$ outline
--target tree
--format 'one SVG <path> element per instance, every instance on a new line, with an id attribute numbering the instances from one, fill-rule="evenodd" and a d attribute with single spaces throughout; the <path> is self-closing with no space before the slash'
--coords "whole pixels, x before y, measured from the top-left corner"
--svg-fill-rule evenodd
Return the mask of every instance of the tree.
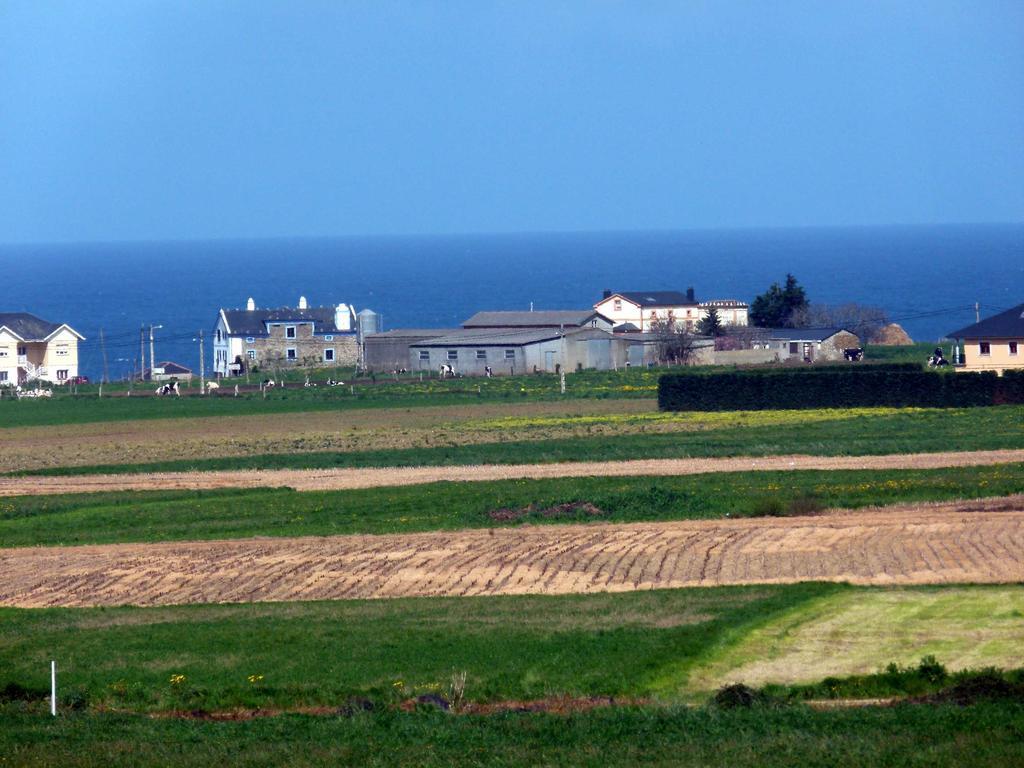
<path id="1" fill-rule="evenodd" d="M 694 336 L 684 322 L 679 324 L 669 318 L 652 320 L 650 327 L 650 333 L 656 337 L 658 359 L 661 364 L 669 364 L 686 365 L 692 360 L 695 350 Z"/>
<path id="2" fill-rule="evenodd" d="M 752 324 L 761 327 L 794 327 L 793 322 L 799 313 L 807 310 L 810 306 L 803 288 L 792 274 L 787 274 L 785 284 L 782 288 L 778 283 L 773 283 L 765 293 L 756 297 L 750 307 L 749 316 Z"/>
<path id="3" fill-rule="evenodd" d="M 716 307 L 710 307 L 707 312 L 706 316 L 702 318 L 698 326 L 698 331 L 701 335 L 717 337 L 723 335 L 725 331 L 717 311 Z"/>

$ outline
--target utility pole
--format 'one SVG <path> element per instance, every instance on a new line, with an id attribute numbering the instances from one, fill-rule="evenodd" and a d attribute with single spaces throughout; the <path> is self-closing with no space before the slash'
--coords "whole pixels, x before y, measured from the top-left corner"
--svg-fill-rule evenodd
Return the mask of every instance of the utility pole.
<path id="1" fill-rule="evenodd" d="M 979 302 L 975 302 L 974 308 L 975 310 L 976 323 L 980 322 L 980 306 Z"/>
<path id="2" fill-rule="evenodd" d="M 200 378 L 201 394 L 205 394 L 206 390 L 205 385 L 205 366 L 204 347 L 203 330 L 200 328 L 199 335 L 199 366 Z"/>
<path id="3" fill-rule="evenodd" d="M 144 326 L 140 326 L 140 354 L 139 377 L 140 381 L 144 379 L 145 347 L 145 335 Z"/>
<path id="4" fill-rule="evenodd" d="M 99 329 L 99 337 L 101 348 L 103 363 L 103 377 L 101 383 L 107 383 L 109 380 L 109 369 L 107 353 L 105 345 L 104 333 L 102 328 Z"/>
<path id="5" fill-rule="evenodd" d="M 150 324 L 149 329 L 150 357 L 150 363 L 151 381 L 154 380 L 155 372 L 155 358 L 154 329 L 162 329 L 164 325 L 156 325 Z"/>

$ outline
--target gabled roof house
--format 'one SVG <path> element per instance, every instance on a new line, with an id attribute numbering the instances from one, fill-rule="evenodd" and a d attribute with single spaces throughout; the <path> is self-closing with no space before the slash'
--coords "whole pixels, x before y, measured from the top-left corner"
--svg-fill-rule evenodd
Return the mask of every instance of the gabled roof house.
<path id="1" fill-rule="evenodd" d="M 214 329 L 214 374 L 221 376 L 238 375 L 254 367 L 322 366 L 355 365 L 359 358 L 358 336 L 353 307 L 343 303 L 330 307 L 309 307 L 304 297 L 300 297 L 296 307 L 258 308 L 251 297 L 245 309 L 220 309 Z"/>
<path id="2" fill-rule="evenodd" d="M 957 370 L 968 371 L 982 371 L 989 370 L 1001 373 L 1006 370 L 1024 368 L 1021 349 L 1024 345 L 1024 303 L 973 324 L 948 333 L 948 337 L 958 341 L 957 349 L 959 352 L 959 342 L 963 340 L 963 355 L 958 365 Z"/>
<path id="3" fill-rule="evenodd" d="M 25 312 L 0 313 L 0 385 L 24 384 L 36 380 L 60 383 L 78 378 L 78 342 L 84 340 L 84 336 L 65 323 L 54 323 Z"/>

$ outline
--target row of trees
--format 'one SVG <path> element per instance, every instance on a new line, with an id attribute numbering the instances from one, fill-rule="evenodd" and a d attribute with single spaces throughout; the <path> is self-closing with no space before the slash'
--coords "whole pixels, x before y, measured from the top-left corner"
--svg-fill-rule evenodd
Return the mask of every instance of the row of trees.
<path id="1" fill-rule="evenodd" d="M 852 332 L 866 343 L 891 321 L 883 308 L 850 302 L 839 305 L 811 304 L 808 300 L 804 289 L 792 274 L 787 274 L 784 284 L 773 283 L 766 292 L 756 297 L 750 307 L 749 313 L 750 323 L 756 327 L 774 328 L 842 327 Z"/>

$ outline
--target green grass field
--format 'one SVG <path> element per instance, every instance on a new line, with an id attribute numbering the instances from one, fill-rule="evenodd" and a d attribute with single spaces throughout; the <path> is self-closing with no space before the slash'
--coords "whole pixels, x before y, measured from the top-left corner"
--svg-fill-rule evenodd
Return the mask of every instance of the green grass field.
<path id="1" fill-rule="evenodd" d="M 1009 495 L 1024 490 L 1024 464 L 932 470 L 810 471 L 726 473 L 672 477 L 580 478 L 451 483 L 329 492 L 297 492 L 286 489 L 81 494 L 0 499 L 0 547 L 236 538 L 240 537 L 401 533 L 515 525 L 594 521 L 625 522 L 685 519 L 708 519 L 765 514 L 784 515 L 793 510 L 806 514 L 817 509 Z M 582 511 L 550 516 L 544 510 L 572 502 L 590 502 L 605 514 L 596 515 Z M 490 515 L 501 509 L 516 511 L 515 515 Z"/>
<path id="2" fill-rule="evenodd" d="M 293 452 L 280 454 L 184 459 L 168 461 L 49 468 L 20 474 L 64 475 L 109 472 L 139 472 L 246 469 L 467 465 L 634 459 L 802 454 L 821 455 L 857 455 L 1024 448 L 1024 405 L 969 409 L 878 409 L 858 409 L 853 417 L 840 411 L 811 413 L 804 421 L 787 413 L 768 419 L 745 413 L 729 414 L 731 426 L 690 425 L 682 424 L 679 431 L 623 433 L 612 438 L 605 434 L 593 436 L 545 437 L 542 429 L 569 425 L 578 431 L 588 428 L 583 417 L 575 425 L 566 419 L 533 419 L 539 432 L 537 439 L 501 442 L 501 426 L 480 426 L 493 434 L 495 441 L 430 447 L 337 452 Z M 601 417 L 592 423 L 614 424 L 613 417 Z"/>
<path id="3" fill-rule="evenodd" d="M 1024 764 L 1024 705 L 981 704 L 973 706 L 905 706 L 817 712 L 805 707 L 721 711 L 712 708 L 602 709 L 571 715 L 519 713 L 491 716 L 455 716 L 440 712 L 399 713 L 387 712 L 345 717 L 286 716 L 241 722 L 200 722 L 115 714 L 76 714 L 55 719 L 42 714 L 0 710 L 0 758 L 5 766 L 126 767 L 149 765 L 206 768 L 211 765 L 318 767 L 326 765 L 363 766 L 560 766 L 598 768 L 609 766 L 669 766 L 719 768 L 760 765 L 766 768 L 872 768 L 904 766 L 924 768 L 1011 766 Z"/>
<path id="4" fill-rule="evenodd" d="M 469 402 L 496 402 L 577 398 L 655 398 L 659 376 L 670 368 L 634 368 L 617 371 L 581 371 L 566 374 L 566 392 L 562 395 L 559 376 L 548 374 L 463 378 L 442 380 L 413 374 L 400 377 L 381 375 L 353 379 L 351 371 L 321 369 L 290 372 L 283 377 L 289 381 L 284 389 L 276 388 L 265 393 L 251 392 L 236 398 L 229 393 L 235 381 L 225 382 L 219 395 L 198 397 L 198 383 L 186 390 L 186 397 L 159 398 L 150 395 L 155 385 L 134 385 L 136 397 L 125 397 L 127 385 L 117 384 L 105 386 L 106 397 L 100 397 L 97 385 L 80 386 L 74 395 L 56 388 L 53 399 L 17 401 L 7 394 L 0 398 L 0 426 L 33 426 L 131 420 L 281 413 L 375 407 L 413 407 L 423 405 L 457 405 Z M 912 348 L 868 348 L 869 359 L 879 362 L 924 362 L 931 350 L 923 354 Z M 710 366 L 684 369 L 689 373 L 719 372 L 730 367 Z M 346 382 L 345 386 L 327 387 L 322 384 L 329 377 Z M 307 375 L 321 386 L 306 389 L 301 385 Z M 248 386 L 256 386 L 265 374 L 253 374 Z"/>
<path id="5" fill-rule="evenodd" d="M 390 600 L 96 609 L 0 609 L 0 691 L 13 682 L 41 698 L 48 692 L 49 659 L 58 660 L 63 700 L 89 709 L 140 712 L 197 709 L 339 707 L 353 697 L 365 698 L 380 709 L 428 693 L 450 698 L 453 672 L 466 672 L 465 702 L 502 702 L 567 697 L 605 697 L 662 703 L 703 700 L 724 684 L 743 681 L 750 665 L 761 661 L 764 637 L 785 624 L 803 653 L 830 654 L 834 641 L 817 631 L 822 614 L 850 617 L 855 602 L 890 610 L 893 602 L 902 606 L 896 624 L 879 611 L 877 623 L 848 621 L 843 627 L 843 653 L 836 653 L 829 674 L 839 676 L 883 671 L 888 663 L 911 664 L 932 649 L 949 668 L 1020 665 L 1015 649 L 1024 644 L 1024 625 L 1011 614 L 1024 608 L 1024 586 L 925 588 L 856 588 L 840 584 L 806 583 L 585 595 L 431 598 Z M 797 665 L 776 665 L 774 675 L 749 676 L 757 684 L 801 684 L 822 677 Z M 923 638 L 942 632 L 950 620 L 959 628 L 944 647 L 928 646 Z M 978 622 L 978 605 L 1002 606 L 1003 617 L 993 622 Z M 892 637 L 885 645 L 877 642 L 883 631 Z"/>

